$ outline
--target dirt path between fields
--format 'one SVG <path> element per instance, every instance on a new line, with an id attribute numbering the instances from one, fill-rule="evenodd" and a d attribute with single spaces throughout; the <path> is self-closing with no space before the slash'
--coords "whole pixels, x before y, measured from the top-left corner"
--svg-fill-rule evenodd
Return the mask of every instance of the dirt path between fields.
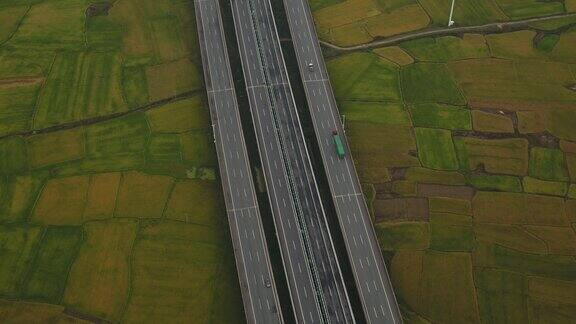
<path id="1" fill-rule="evenodd" d="M 186 92 L 167 98 L 153 102 L 147 104 L 130 110 L 114 113 L 107 115 L 90 118 L 56 125 L 44 128 L 4 134 L 0 135 L 0 140 L 6 138 L 16 136 L 29 136 L 48 133 L 70 129 L 82 126 L 87 126 L 125 116 L 133 113 L 146 111 L 166 104 L 190 98 L 201 93 L 204 93 L 204 89 L 195 90 Z"/>
<path id="2" fill-rule="evenodd" d="M 535 22 L 539 22 L 571 17 L 576 17 L 576 13 L 568 13 L 566 14 L 554 15 L 507 22 L 492 23 L 483 25 L 474 26 L 452 27 L 436 28 L 410 32 L 401 34 L 359 45 L 347 47 L 343 47 L 324 41 L 320 40 L 320 44 L 333 50 L 347 52 L 363 50 L 394 45 L 405 41 L 432 36 L 443 36 L 456 35 L 466 33 L 479 33 L 486 34 L 493 33 L 510 32 L 530 28 L 529 24 Z"/>

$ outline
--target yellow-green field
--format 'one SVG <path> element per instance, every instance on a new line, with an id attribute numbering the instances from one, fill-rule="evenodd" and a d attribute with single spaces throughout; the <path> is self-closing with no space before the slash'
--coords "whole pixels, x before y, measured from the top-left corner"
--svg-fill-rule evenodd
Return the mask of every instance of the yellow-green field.
<path id="1" fill-rule="evenodd" d="M 537 32 L 530 30 L 490 35 L 466 34 L 459 37 L 424 38 L 374 50 L 336 56 L 328 60 L 327 64 L 341 113 L 347 116 L 347 132 L 361 180 L 371 193 L 368 197 L 381 247 L 389 263 L 390 274 L 406 323 L 575 323 L 576 317 L 576 118 L 576 76 L 576 27 L 559 32 Z M 520 16 L 534 14 L 521 8 L 537 9 L 540 4 L 553 8 L 554 2 L 508 1 L 481 1 L 486 5 L 508 3 L 506 10 Z M 420 1 L 431 7 L 436 1 Z M 555 34 L 553 42 L 544 39 Z"/>
<path id="2" fill-rule="evenodd" d="M 184 0 L 121 0 L 108 2 L 80 0 L 0 1 L 0 323 L 86 323 L 91 322 L 156 323 L 166 321 L 186 323 L 228 323 L 230 318 L 241 322 L 244 316 L 219 184 L 216 179 L 217 166 L 207 106 L 202 90 L 203 86 L 192 2 Z"/>
<path id="3" fill-rule="evenodd" d="M 444 26 L 448 24 L 451 0 L 308 0 L 313 11 L 317 29 L 321 39 L 340 46 L 350 46 L 368 42 L 377 39 L 417 30 Z M 576 10 L 574 0 L 556 1 L 518 0 L 457 0 L 455 4 L 454 13 L 455 26 L 468 26 L 536 17 L 554 15 L 572 12 Z M 548 26 L 550 23 L 541 23 L 538 27 Z M 458 56 L 457 52 L 450 53 Z"/>

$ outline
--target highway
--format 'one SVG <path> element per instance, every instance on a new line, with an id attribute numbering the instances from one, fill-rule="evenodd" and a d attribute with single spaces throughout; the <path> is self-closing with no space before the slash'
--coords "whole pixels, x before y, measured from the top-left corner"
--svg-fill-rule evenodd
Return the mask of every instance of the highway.
<path id="1" fill-rule="evenodd" d="M 231 0 L 233 17 L 253 123 L 271 205 L 295 317 L 298 323 L 354 323 L 354 318 L 330 234 L 301 127 L 288 77 L 271 6 L 269 0 Z"/>
<path id="2" fill-rule="evenodd" d="M 293 42 L 309 108 L 333 199 L 344 238 L 345 244 L 363 309 L 365 318 L 368 323 L 402 323 L 402 319 L 385 264 L 380 251 L 368 209 L 364 198 L 341 122 L 338 110 L 315 29 L 312 15 L 306 0 L 283 0 L 286 11 Z M 336 154 L 332 134 L 333 129 L 337 131 L 343 139 L 347 157 L 340 159 Z M 312 68 L 308 67 L 312 63 Z"/>
<path id="3" fill-rule="evenodd" d="M 269 257 L 250 167 L 240 119 L 238 106 L 228 56 L 218 0 L 195 0 L 194 2 L 204 75 L 219 164 L 220 173 L 238 273 L 247 323 L 283 323 L 283 319 Z"/>

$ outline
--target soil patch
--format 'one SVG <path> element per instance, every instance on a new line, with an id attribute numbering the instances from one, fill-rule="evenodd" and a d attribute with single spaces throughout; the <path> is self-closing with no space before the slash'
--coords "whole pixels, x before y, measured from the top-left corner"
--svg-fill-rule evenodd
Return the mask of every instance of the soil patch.
<path id="1" fill-rule="evenodd" d="M 77 310 L 69 308 L 65 308 L 63 312 L 65 314 L 74 318 L 79 319 L 90 322 L 91 323 L 97 324 L 101 324 L 112 323 L 89 314 L 83 313 Z"/>
<path id="2" fill-rule="evenodd" d="M 425 198 L 397 198 L 393 199 L 383 199 L 374 201 L 374 205 L 376 220 L 377 222 L 384 221 L 395 221 L 399 220 L 406 221 L 428 221 L 429 217 L 428 200 Z"/>
<path id="3" fill-rule="evenodd" d="M 471 200 L 475 193 L 475 189 L 467 186 L 450 186 L 446 185 L 426 184 L 418 184 L 418 195 L 424 197 L 443 197 L 460 199 Z"/>
<path id="4" fill-rule="evenodd" d="M 483 139 L 491 140 L 492 139 L 502 139 L 515 138 L 519 138 L 519 136 L 515 136 L 514 134 L 508 133 L 496 133 L 490 132 L 468 131 L 453 131 L 452 134 L 453 136 L 462 137 L 467 137 Z"/>
<path id="5" fill-rule="evenodd" d="M 495 99 L 491 100 L 479 99 L 469 99 L 469 105 L 471 109 L 494 109 L 506 111 L 532 110 L 537 111 L 547 111 L 553 109 L 576 109 L 576 104 L 571 102 L 549 101 L 545 102 L 539 101 L 506 100 L 501 100 Z"/>
<path id="6" fill-rule="evenodd" d="M 16 78 L 0 79 L 0 86 L 11 86 L 9 85 L 19 86 L 28 84 L 32 84 L 41 82 L 44 79 L 41 77 L 19 77 L 21 78 Z"/>
<path id="7" fill-rule="evenodd" d="M 373 184 L 376 195 L 375 196 L 376 200 L 394 198 L 398 196 L 392 192 L 393 183 L 391 182 L 387 182 L 383 183 Z"/>
<path id="8" fill-rule="evenodd" d="M 519 138 L 523 138 L 529 141 L 529 147 L 539 147 L 552 148 L 554 149 L 559 148 L 560 139 L 546 131 L 538 133 L 519 134 L 501 133 L 482 132 L 474 131 L 453 131 L 453 136 L 460 137 L 465 137 L 482 139 L 491 140 L 500 139 Z"/>
<path id="9" fill-rule="evenodd" d="M 103 15 L 108 15 L 109 10 L 112 8 L 112 3 L 106 2 L 102 2 L 104 3 L 96 3 L 90 4 L 86 10 L 86 16 L 89 17 L 93 17 Z"/>
<path id="10" fill-rule="evenodd" d="M 527 134 L 524 136 L 529 142 L 529 147 L 542 147 L 554 149 L 560 148 L 559 147 L 560 140 L 546 131 L 546 132 L 534 134 Z"/>
<path id="11" fill-rule="evenodd" d="M 394 181 L 401 180 L 405 179 L 405 175 L 407 168 L 405 167 L 391 167 L 393 168 L 388 168 L 389 178 L 390 176 L 391 181 Z"/>
<path id="12" fill-rule="evenodd" d="M 544 32 L 539 32 L 534 36 L 533 41 L 533 46 L 534 48 L 538 48 L 538 45 L 541 40 L 546 36 L 546 33 Z"/>

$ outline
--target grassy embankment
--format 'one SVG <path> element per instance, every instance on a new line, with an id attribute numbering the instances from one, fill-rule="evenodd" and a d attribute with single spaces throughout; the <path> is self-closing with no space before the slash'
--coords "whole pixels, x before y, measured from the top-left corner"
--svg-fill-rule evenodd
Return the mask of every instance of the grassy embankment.
<path id="1" fill-rule="evenodd" d="M 113 322 L 156 323 L 168 320 L 181 322 L 214 323 L 240 321 L 244 318 L 219 186 L 208 111 L 202 92 L 202 80 L 193 9 L 190 1 L 145 1 L 125 0 L 93 5 L 84 0 L 10 1 L 0 2 L 0 322 L 21 323 L 56 321 L 84 322 L 85 317 Z M 83 123 L 95 118 L 103 118 L 98 122 Z M 63 129 L 57 127 L 64 124 L 73 126 Z"/>

